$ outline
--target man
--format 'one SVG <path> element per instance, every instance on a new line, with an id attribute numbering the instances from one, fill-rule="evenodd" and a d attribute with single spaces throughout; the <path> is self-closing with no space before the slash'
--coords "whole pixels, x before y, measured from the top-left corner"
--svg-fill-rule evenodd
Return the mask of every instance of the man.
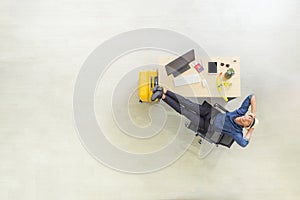
<path id="1" fill-rule="evenodd" d="M 220 113 L 215 116 L 212 127 L 214 131 L 219 132 L 226 134 L 231 135 L 238 144 L 242 147 L 246 147 L 250 140 L 255 127 L 258 123 L 258 119 L 256 117 L 256 102 L 255 95 L 251 94 L 242 103 L 241 107 L 232 112 Z M 183 115 L 194 123 L 198 124 L 198 128 L 206 133 L 208 129 L 212 109 L 210 104 L 201 105 L 193 102 L 187 99 L 180 95 L 164 89 L 158 86 L 154 86 L 153 93 L 151 99 L 153 101 L 157 99 L 161 99 L 171 107 L 178 113 Z M 243 137 L 243 128 L 248 129 L 247 133 Z M 246 114 L 250 106 L 251 104 L 251 114 Z"/>

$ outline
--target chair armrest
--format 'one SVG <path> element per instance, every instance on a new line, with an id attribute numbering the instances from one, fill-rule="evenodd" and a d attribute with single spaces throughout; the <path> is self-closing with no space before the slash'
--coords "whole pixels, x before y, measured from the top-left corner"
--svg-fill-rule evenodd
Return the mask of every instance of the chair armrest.
<path id="1" fill-rule="evenodd" d="M 215 108 L 219 108 L 221 110 L 225 112 L 228 112 L 228 110 L 224 108 L 224 107 L 217 103 L 215 103 L 214 106 Z"/>
<path id="2" fill-rule="evenodd" d="M 218 143 L 217 141 L 216 144 L 221 144 L 219 145 L 225 146 L 229 148 L 231 147 L 234 142 L 234 140 L 232 136 L 226 134 L 222 134 L 221 138 L 220 136 Z"/>

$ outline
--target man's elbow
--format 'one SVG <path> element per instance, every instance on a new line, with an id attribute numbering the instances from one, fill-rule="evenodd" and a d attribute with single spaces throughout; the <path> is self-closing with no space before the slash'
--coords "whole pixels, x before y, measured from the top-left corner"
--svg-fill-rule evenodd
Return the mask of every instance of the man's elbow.
<path id="1" fill-rule="evenodd" d="M 248 140 L 244 140 L 238 143 L 241 147 L 245 148 L 249 143 L 249 141 Z"/>
<path id="2" fill-rule="evenodd" d="M 248 144 L 249 143 L 244 143 L 240 144 L 241 147 L 245 148 Z"/>

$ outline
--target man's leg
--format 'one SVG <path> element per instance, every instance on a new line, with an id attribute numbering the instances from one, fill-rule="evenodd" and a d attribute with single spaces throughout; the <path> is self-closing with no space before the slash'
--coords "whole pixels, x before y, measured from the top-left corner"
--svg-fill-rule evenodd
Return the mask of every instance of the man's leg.
<path id="1" fill-rule="evenodd" d="M 204 122 L 204 118 L 200 117 L 200 115 L 190 110 L 180 106 L 180 104 L 174 100 L 174 99 L 169 96 L 164 94 L 162 98 L 162 100 L 175 110 L 177 112 L 180 114 L 181 114 L 191 121 L 193 124 L 198 125 L 198 130 L 201 127 L 205 128 Z"/>
<path id="2" fill-rule="evenodd" d="M 184 97 L 171 91 L 167 90 L 165 93 L 165 95 L 170 97 L 174 99 L 176 102 L 185 107 L 185 108 L 190 110 L 202 116 L 206 116 L 210 111 L 210 109 L 199 104 L 195 103 Z"/>
<path id="3" fill-rule="evenodd" d="M 181 107 L 179 103 L 172 98 L 164 94 L 163 93 L 162 100 L 175 110 L 177 113 L 181 114 Z"/>

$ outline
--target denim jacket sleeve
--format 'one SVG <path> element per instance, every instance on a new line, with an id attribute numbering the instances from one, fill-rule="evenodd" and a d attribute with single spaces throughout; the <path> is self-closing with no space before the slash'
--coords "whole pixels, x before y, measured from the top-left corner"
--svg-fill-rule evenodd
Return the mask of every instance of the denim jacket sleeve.
<path id="1" fill-rule="evenodd" d="M 248 110 L 250 105 L 251 105 L 251 99 L 253 95 L 254 94 L 250 94 L 243 102 L 241 106 L 241 107 L 234 111 L 240 116 L 242 116 L 246 114 Z"/>
<path id="2" fill-rule="evenodd" d="M 243 137 L 243 135 L 241 134 L 236 134 L 238 135 L 234 135 L 234 140 L 242 147 L 246 147 L 248 145 L 249 141 L 247 138 Z"/>

